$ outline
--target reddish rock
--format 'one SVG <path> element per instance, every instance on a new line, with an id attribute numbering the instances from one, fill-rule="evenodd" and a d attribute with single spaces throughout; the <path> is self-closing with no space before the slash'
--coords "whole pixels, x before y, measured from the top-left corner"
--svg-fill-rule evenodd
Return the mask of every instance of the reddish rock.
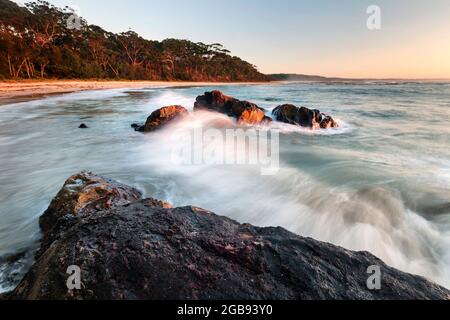
<path id="1" fill-rule="evenodd" d="M 150 207 L 158 208 L 162 208 L 169 209 L 174 207 L 169 203 L 161 200 L 160 200 L 152 198 L 148 198 L 143 200 L 142 201 L 142 202 L 145 206 Z"/>
<path id="2" fill-rule="evenodd" d="M 336 128 L 340 126 L 338 124 L 331 116 L 327 115 L 322 115 L 322 119 L 320 123 L 320 128 L 323 129 Z"/>
<path id="3" fill-rule="evenodd" d="M 187 115 L 188 111 L 184 107 L 177 105 L 173 105 L 171 106 L 167 106 L 159 109 L 153 112 L 148 118 L 146 122 L 143 126 L 139 127 L 133 125 L 137 131 L 148 132 L 154 131 L 163 127 L 174 120 Z"/>
<path id="4" fill-rule="evenodd" d="M 271 118 L 265 116 L 264 110 L 253 103 L 246 101 L 241 101 L 232 97 L 224 95 L 221 91 L 216 90 L 211 92 L 207 92 L 202 96 L 198 96 L 194 106 L 194 110 L 206 110 L 219 112 L 235 118 L 237 119 L 238 123 L 247 124 L 260 124 L 271 121 Z"/>

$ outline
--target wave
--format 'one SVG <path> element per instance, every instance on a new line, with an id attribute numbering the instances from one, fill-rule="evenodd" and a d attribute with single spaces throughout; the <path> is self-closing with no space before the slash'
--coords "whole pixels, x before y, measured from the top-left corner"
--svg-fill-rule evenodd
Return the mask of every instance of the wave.
<path id="1" fill-rule="evenodd" d="M 326 129 L 316 130 L 299 126 L 276 121 L 272 122 L 269 126 L 259 126 L 260 129 L 272 130 L 276 130 L 283 134 L 295 133 L 305 135 L 310 135 L 327 136 L 347 134 L 353 132 L 356 128 L 356 127 L 348 123 L 336 118 L 335 120 L 339 123 L 339 127 Z"/>
<path id="2" fill-rule="evenodd" d="M 196 97 L 195 95 L 190 95 L 182 94 L 173 89 L 171 90 L 166 90 L 164 91 L 156 97 L 151 100 L 147 105 L 150 107 L 148 111 L 153 111 L 157 109 L 165 106 L 176 105 L 180 105 L 184 107 L 188 110 L 192 111 Z"/>
<path id="3" fill-rule="evenodd" d="M 450 187 L 447 115 L 439 103 L 444 103 L 449 89 L 441 86 L 438 93 L 408 93 L 399 98 L 393 86 L 383 89 L 388 96 L 382 97 L 379 90 L 367 90 L 368 94 L 362 98 L 354 87 L 325 90 L 323 86 L 309 85 L 284 94 L 286 86 L 252 88 L 228 87 L 227 93 L 256 102 L 269 111 L 270 103 L 261 100 L 268 96 L 278 97 L 287 102 L 325 106 L 323 110 L 342 117 L 339 129 L 315 130 L 278 122 L 256 128 L 263 131 L 272 130 L 280 133 L 280 169 L 275 175 L 263 176 L 259 165 L 237 164 L 224 165 L 211 163 L 181 164 L 173 162 L 173 151 L 183 147 L 183 133 L 199 128 L 220 130 L 249 128 L 237 124 L 235 120 L 222 114 L 204 111 L 192 113 L 186 118 L 158 132 L 145 134 L 132 131 L 128 124 L 144 120 L 153 111 L 163 106 L 178 104 L 192 110 L 199 88 L 113 90 L 79 93 L 31 101 L 14 108 L 0 108 L 0 145 L 8 150 L 0 160 L 3 169 L 0 178 L 4 187 L 1 194 L 3 215 L 0 230 L 0 256 L 25 249 L 40 238 L 37 218 L 44 210 L 62 182 L 71 174 L 81 169 L 91 170 L 120 180 L 143 190 L 149 196 L 166 200 L 177 206 L 196 205 L 244 222 L 265 226 L 282 226 L 298 234 L 337 244 L 350 249 L 370 251 L 389 264 L 401 270 L 425 276 L 450 288 L 450 218 L 449 205 Z M 232 145 L 225 141 L 223 156 L 232 156 L 242 145 Z M 89 117 L 90 130 L 80 131 L 77 127 L 83 117 Z M 401 98 L 409 114 L 396 113 Z M 395 117 L 381 117 L 377 113 L 383 107 Z M 429 118 L 433 109 L 444 121 Z M 0 280 L 9 276 L 0 264 Z M 197 146 L 197 151 L 204 152 L 204 146 Z M 417 101 L 418 94 L 427 94 Z"/>
<path id="4" fill-rule="evenodd" d="M 241 222 L 264 226 L 281 226 L 298 234 L 339 245 L 352 250 L 362 250 L 371 252 L 388 264 L 404 271 L 425 276 L 450 288 L 450 232 L 443 231 L 435 224 L 409 208 L 399 192 L 386 186 L 369 184 L 357 186 L 345 185 L 331 185 L 308 173 L 309 168 L 293 167 L 282 161 L 279 172 L 274 176 L 262 176 L 257 167 L 245 165 L 213 165 L 209 164 L 181 165 L 172 163 L 172 153 L 183 141 L 170 139 L 175 131 L 197 127 L 233 128 L 237 125 L 226 116 L 209 112 L 200 112 L 194 114 L 189 118 L 157 133 L 145 136 L 146 143 L 139 151 L 138 164 L 144 166 L 173 182 L 171 188 L 165 190 L 167 199 L 178 205 L 194 204 L 233 218 Z M 276 123 L 274 128 L 283 132 L 306 134 L 341 134 L 355 129 L 344 123 L 341 129 L 320 133 L 313 132 L 292 126 L 280 126 Z M 225 146 L 226 152 L 235 152 L 235 146 Z"/>

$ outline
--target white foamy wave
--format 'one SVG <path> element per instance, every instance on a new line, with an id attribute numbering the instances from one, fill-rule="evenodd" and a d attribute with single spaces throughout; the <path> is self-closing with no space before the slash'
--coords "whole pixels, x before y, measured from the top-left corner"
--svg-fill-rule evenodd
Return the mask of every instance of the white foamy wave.
<path id="1" fill-rule="evenodd" d="M 18 282 L 22 279 L 26 272 L 31 266 L 37 247 L 31 249 L 26 253 L 22 253 L 16 260 L 8 262 L 9 261 L 0 261 L 0 294 L 6 292 L 12 291 L 15 287 Z"/>
<path id="2" fill-rule="evenodd" d="M 268 126 L 259 126 L 260 129 L 265 130 L 276 130 L 281 133 L 286 134 L 292 133 L 296 133 L 304 135 L 321 135 L 325 136 L 347 134 L 355 130 L 354 126 L 341 120 L 337 119 L 336 120 L 340 126 L 336 128 L 324 129 L 318 129 L 314 130 L 309 128 L 299 126 L 276 121 L 274 121 Z"/>
<path id="3" fill-rule="evenodd" d="M 182 128 L 229 126 L 236 126 L 235 122 L 224 115 L 208 112 L 199 112 L 159 132 L 147 135 L 145 147 L 140 148 L 139 164 L 147 166 L 172 181 L 176 181 L 175 186 L 168 191 L 167 199 L 173 201 L 178 205 L 194 204 L 214 211 L 219 214 L 228 216 L 237 220 L 263 226 L 282 226 L 295 233 L 339 245 L 352 250 L 370 251 L 389 265 L 410 273 L 419 274 L 446 286 L 450 287 L 450 271 L 448 267 L 450 254 L 450 232 L 444 232 L 434 223 L 407 208 L 398 193 L 384 187 L 373 186 L 361 187 L 332 187 L 325 182 L 321 182 L 305 171 L 282 164 L 278 174 L 271 176 L 262 176 L 258 168 L 244 165 L 213 165 L 201 163 L 194 165 L 176 165 L 172 160 L 172 151 L 182 144 L 181 140 L 170 139 L 172 133 Z M 233 152 L 235 147 L 225 146 L 225 152 Z"/>
<path id="4" fill-rule="evenodd" d="M 176 105 L 180 105 L 191 111 L 193 107 L 195 100 L 195 96 L 190 96 L 184 95 L 180 93 L 175 90 L 165 90 L 159 95 L 148 102 L 149 111 L 154 111 L 162 107 L 167 106 Z"/>
<path id="5" fill-rule="evenodd" d="M 9 283 L 5 280 L 6 278 L 6 276 L 3 270 L 4 269 L 6 268 L 6 265 L 0 265 L 0 294 L 11 291 L 16 287 L 14 285 Z"/>

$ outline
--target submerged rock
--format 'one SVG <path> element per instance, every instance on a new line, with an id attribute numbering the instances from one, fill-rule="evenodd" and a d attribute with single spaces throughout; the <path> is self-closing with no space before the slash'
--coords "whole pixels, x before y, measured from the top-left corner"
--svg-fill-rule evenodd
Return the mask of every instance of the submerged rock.
<path id="1" fill-rule="evenodd" d="M 82 129 L 86 129 L 89 127 L 85 124 L 83 123 L 79 125 L 79 128 Z"/>
<path id="2" fill-rule="evenodd" d="M 137 131 L 139 131 L 142 126 L 143 128 L 144 124 L 140 123 L 134 123 L 130 125 L 132 126 L 131 127 L 135 129 Z"/>
<path id="3" fill-rule="evenodd" d="M 301 237 L 280 228 L 261 228 L 237 222 L 196 207 L 171 208 L 169 204 L 153 199 L 137 200 L 139 193 L 134 189 L 108 179 L 85 173 L 72 176 L 52 203 L 52 223 L 41 224 L 47 229 L 54 224 L 54 219 L 62 220 L 66 212 L 79 218 L 67 227 L 58 231 L 58 236 L 43 246 L 41 255 L 16 289 L 5 298 L 12 299 L 255 299 L 450 299 L 449 291 L 421 277 L 404 273 L 388 266 L 368 252 L 352 252 L 336 246 Z M 66 283 L 69 276 L 66 272 L 68 267 L 75 265 L 81 268 L 81 290 L 68 290 Z M 381 290 L 368 290 L 368 267 L 376 265 L 381 269 Z M 90 197 L 96 193 L 88 191 L 96 185 L 107 185 L 106 204 L 103 197 Z"/>
<path id="4" fill-rule="evenodd" d="M 188 114 L 188 111 L 184 107 L 177 105 L 173 105 L 171 106 L 167 106 L 159 109 L 153 112 L 148 118 L 145 124 L 139 127 L 136 123 L 131 126 L 134 127 L 136 131 L 147 132 L 154 131 L 163 127 L 172 121 Z"/>
<path id="5" fill-rule="evenodd" d="M 238 123 L 253 124 L 260 124 L 273 121 L 272 119 L 266 116 L 264 110 L 253 103 L 246 101 L 241 101 L 232 97 L 224 95 L 221 91 L 216 90 L 211 92 L 207 92 L 202 96 L 198 96 L 194 105 L 194 110 L 206 110 L 219 112 L 235 118 L 237 119 Z"/>
<path id="6" fill-rule="evenodd" d="M 335 128 L 339 126 L 337 122 L 330 116 L 323 113 L 318 110 L 314 110 L 304 107 L 300 107 L 300 108 L 290 104 L 284 104 L 274 109 L 272 113 L 277 121 L 279 121 L 291 124 L 314 129 L 322 129 Z"/>

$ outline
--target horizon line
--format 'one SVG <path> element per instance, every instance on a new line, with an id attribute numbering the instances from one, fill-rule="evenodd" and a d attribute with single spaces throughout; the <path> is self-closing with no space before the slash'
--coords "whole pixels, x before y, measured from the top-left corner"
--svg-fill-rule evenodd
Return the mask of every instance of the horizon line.
<path id="1" fill-rule="evenodd" d="M 315 74 L 294 73 L 290 72 L 269 72 L 271 73 L 261 72 L 264 74 L 269 76 L 272 75 L 280 75 L 297 76 L 314 77 L 318 77 L 327 79 L 350 80 L 378 80 L 382 81 L 389 80 L 412 81 L 410 80 L 419 81 L 450 81 L 450 77 L 448 78 L 413 78 L 391 77 L 385 77 L 387 78 L 381 77 L 374 78 L 366 77 L 352 77 L 338 76 L 334 76 Z"/>

